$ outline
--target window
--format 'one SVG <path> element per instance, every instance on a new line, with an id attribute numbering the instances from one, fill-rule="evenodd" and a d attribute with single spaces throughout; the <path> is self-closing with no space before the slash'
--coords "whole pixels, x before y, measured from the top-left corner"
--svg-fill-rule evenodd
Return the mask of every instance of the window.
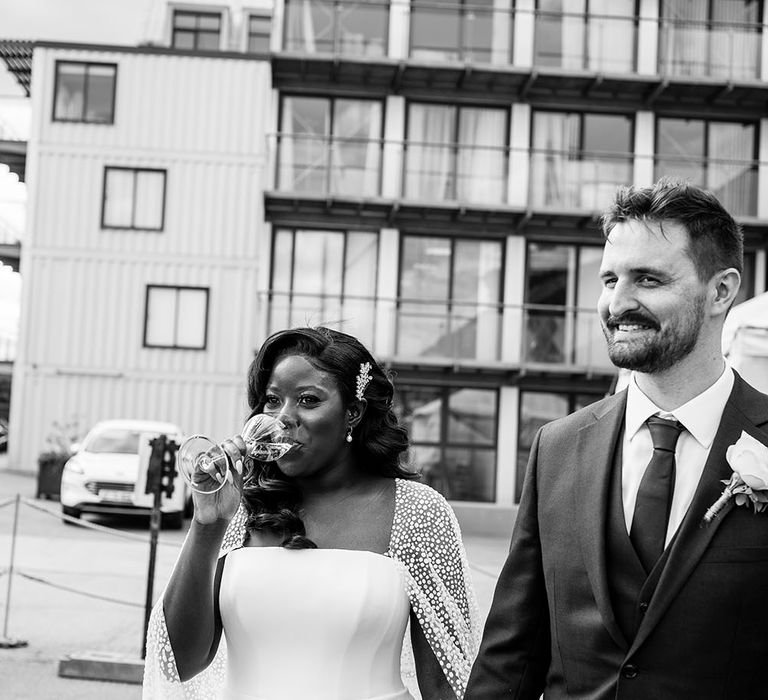
<path id="1" fill-rule="evenodd" d="M 364 231 L 328 231 L 277 229 L 274 237 L 270 310 L 270 328 L 274 330 L 300 325 L 330 324 L 358 337 L 369 346 L 373 343 L 376 319 L 376 291 L 378 260 L 378 234 Z"/>
<path id="2" fill-rule="evenodd" d="M 154 169 L 138 169 L 119 167 L 105 167 L 104 190 L 102 214 L 102 228 L 117 228 L 161 231 L 164 226 L 164 214 L 166 171 Z"/>
<path id="3" fill-rule="evenodd" d="M 462 239 L 448 237 L 404 235 L 401 244 L 398 312 L 397 317 L 397 353 L 408 357 L 425 356 L 458 359 L 498 360 L 500 356 L 500 329 L 501 319 L 503 242 L 494 240 Z"/>
<path id="4" fill-rule="evenodd" d="M 387 39 L 387 29 L 389 22 L 389 2 L 385 0 L 342 1 L 336 0 L 286 0 L 285 18 L 285 50 L 312 53 L 331 53 L 352 56 L 378 57 L 386 55 Z"/>
<path id="5" fill-rule="evenodd" d="M 209 50 L 216 50 L 220 49 L 221 17 L 219 13 L 177 10 L 173 11 L 172 47 L 178 49 Z"/>
<path id="6" fill-rule="evenodd" d="M 116 64 L 87 63 L 83 62 L 57 61 L 56 66 L 54 108 L 53 121 L 77 122 L 109 124 L 114 123 L 115 89 L 117 68 Z"/>
<path id="7" fill-rule="evenodd" d="M 498 204 L 506 202 L 506 188 L 508 113 L 506 109 L 459 107 L 446 105 L 411 103 L 408 109 L 408 118 L 404 188 L 406 197 L 435 201 L 455 200 L 482 203 Z"/>
<path id="8" fill-rule="evenodd" d="M 636 13 L 636 0 L 538 0 L 535 18 L 534 41 L 534 66 L 553 66 L 571 69 L 613 72 L 632 72 L 635 66 L 637 20 Z"/>
<path id="9" fill-rule="evenodd" d="M 659 70 L 661 74 L 680 76 L 707 76 L 734 79 L 755 79 L 760 77 L 763 5 L 761 0 L 725 0 L 693 2 L 689 0 L 662 0 L 660 10 L 659 53 Z"/>
<path id="10" fill-rule="evenodd" d="M 551 421 L 562 417 L 591 404 L 603 398 L 604 394 L 559 393 L 532 391 L 520 391 L 519 413 L 518 450 L 516 474 L 515 502 L 519 502 L 529 455 L 536 433 L 540 427 Z"/>
<path id="11" fill-rule="evenodd" d="M 757 215 L 757 125 L 753 123 L 726 122 L 695 119 L 658 118 L 656 141 L 656 179 L 664 175 L 677 176 L 710 190 L 716 195 L 726 209 L 733 215 Z"/>
<path id="12" fill-rule="evenodd" d="M 530 199 L 532 205 L 587 209 L 594 211 L 602 210 L 611 202 L 617 185 L 631 183 L 633 178 L 633 119 L 627 115 L 534 111 L 533 118 Z"/>
<path id="13" fill-rule="evenodd" d="M 376 195 L 380 192 L 380 178 L 382 142 L 382 103 L 374 100 L 287 96 L 282 101 L 278 162 L 278 187 L 282 190 L 315 194 Z"/>
<path id="14" fill-rule="evenodd" d="M 498 390 L 492 389 L 461 387 L 440 387 L 398 383 L 395 398 L 395 412 L 408 430 L 411 443 L 410 454 L 411 465 L 422 473 L 422 480 L 443 494 L 448 500 L 490 502 L 495 500 L 498 409 Z"/>
<path id="15" fill-rule="evenodd" d="M 270 49 L 271 33 L 271 17 L 268 15 L 259 15 L 251 14 L 248 19 L 247 51 L 250 53 L 269 53 Z"/>
<path id="16" fill-rule="evenodd" d="M 494 0 L 467 0 L 435 2 L 435 0 L 412 0 L 411 9 L 410 54 L 412 58 L 439 61 L 462 61 L 478 63 L 490 63 L 494 54 L 499 53 L 503 62 L 509 62 L 511 40 L 511 12 L 494 12 Z"/>
<path id="17" fill-rule="evenodd" d="M 525 292 L 525 331 L 523 356 L 526 362 L 552 364 L 572 364 L 589 368 L 612 368 L 595 306 L 602 290 L 599 275 L 603 247 L 529 242 L 527 252 Z"/>
<path id="18" fill-rule="evenodd" d="M 146 313 L 144 335 L 144 346 L 151 348 L 200 349 L 206 349 L 207 339 L 208 297 L 210 291 L 206 288 L 165 286 L 161 285 L 148 285 L 146 296 Z"/>

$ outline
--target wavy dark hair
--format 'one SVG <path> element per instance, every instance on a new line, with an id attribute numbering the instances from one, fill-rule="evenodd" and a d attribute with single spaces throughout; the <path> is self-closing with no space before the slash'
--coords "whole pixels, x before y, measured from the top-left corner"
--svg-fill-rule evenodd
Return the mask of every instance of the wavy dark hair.
<path id="1" fill-rule="evenodd" d="M 408 432 L 399 422 L 393 410 L 394 387 L 389 377 L 361 342 L 351 335 L 321 326 L 294 328 L 273 333 L 261 346 L 248 371 L 248 402 L 252 416 L 263 411 L 266 398 L 266 390 L 275 366 L 285 356 L 302 356 L 317 369 L 330 375 L 335 381 L 345 407 L 354 401 L 357 388 L 356 382 L 362 363 L 371 363 L 371 380 L 365 390 L 366 409 L 362 418 L 355 428 L 351 447 L 354 461 L 361 469 L 373 474 L 394 478 L 417 479 L 418 474 L 407 469 L 400 460 L 409 447 Z M 317 546 L 306 536 L 305 527 L 300 517 L 301 493 L 295 482 L 280 471 L 276 464 L 246 459 L 243 498 L 248 515 L 246 528 L 250 531 L 272 533 L 281 538 L 281 546 L 288 548 L 309 548 Z"/>

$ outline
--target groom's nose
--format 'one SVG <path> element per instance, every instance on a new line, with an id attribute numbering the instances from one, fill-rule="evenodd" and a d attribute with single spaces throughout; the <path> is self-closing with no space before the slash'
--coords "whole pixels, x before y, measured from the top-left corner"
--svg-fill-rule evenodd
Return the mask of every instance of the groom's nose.
<path id="1" fill-rule="evenodd" d="M 603 290 L 607 296 L 607 309 L 610 315 L 618 318 L 629 311 L 633 311 L 638 309 L 640 305 L 637 298 L 635 287 L 631 282 L 619 279 L 611 289 Z"/>

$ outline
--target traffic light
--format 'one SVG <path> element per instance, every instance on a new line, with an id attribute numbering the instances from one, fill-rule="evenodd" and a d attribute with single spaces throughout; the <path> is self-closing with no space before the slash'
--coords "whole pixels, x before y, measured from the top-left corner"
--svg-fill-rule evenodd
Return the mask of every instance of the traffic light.
<path id="1" fill-rule="evenodd" d="M 150 494 L 163 494 L 169 498 L 173 495 L 174 483 L 176 473 L 176 455 L 179 445 L 173 440 L 163 434 L 150 440 L 151 451 L 148 466 L 145 493 Z"/>

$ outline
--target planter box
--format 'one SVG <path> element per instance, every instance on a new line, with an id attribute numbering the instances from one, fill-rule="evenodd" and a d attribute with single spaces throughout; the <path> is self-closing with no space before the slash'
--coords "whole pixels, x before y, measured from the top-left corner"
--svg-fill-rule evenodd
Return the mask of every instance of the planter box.
<path id="1" fill-rule="evenodd" d="M 51 500 L 59 500 L 61 479 L 63 469 L 65 464 L 69 457 L 67 455 L 49 454 L 43 454 L 38 459 L 38 468 L 36 498 L 45 498 Z"/>

